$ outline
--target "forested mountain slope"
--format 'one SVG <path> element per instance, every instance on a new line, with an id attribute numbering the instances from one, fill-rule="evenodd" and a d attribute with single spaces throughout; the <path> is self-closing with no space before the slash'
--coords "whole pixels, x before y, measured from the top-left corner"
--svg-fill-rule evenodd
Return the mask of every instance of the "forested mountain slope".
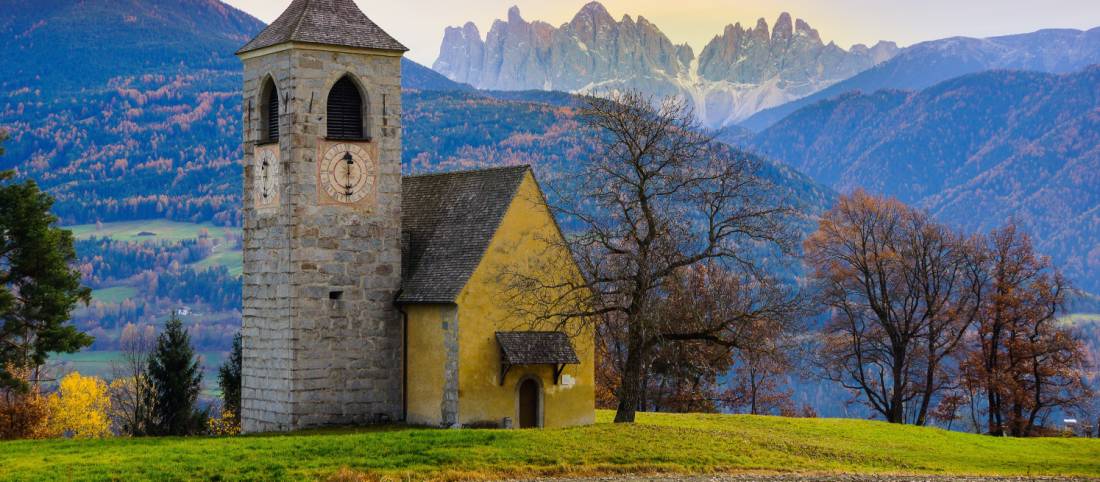
<path id="1" fill-rule="evenodd" d="M 862 187 L 927 209 L 938 218 L 974 230 L 985 230 L 1015 218 L 1038 240 L 1040 251 L 1050 255 L 1069 272 L 1081 288 L 1100 291 L 1100 176 L 1100 66 L 1062 75 L 1033 72 L 993 71 L 959 77 L 919 91 L 881 91 L 869 94 L 851 93 L 801 109 L 748 142 L 755 149 L 793 166 L 811 177 L 842 192 Z"/>

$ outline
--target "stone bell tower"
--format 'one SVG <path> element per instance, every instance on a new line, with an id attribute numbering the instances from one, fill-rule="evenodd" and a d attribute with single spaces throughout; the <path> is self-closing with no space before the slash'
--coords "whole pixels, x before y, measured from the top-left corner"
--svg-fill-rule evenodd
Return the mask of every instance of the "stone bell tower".
<path id="1" fill-rule="evenodd" d="M 351 0 L 295 0 L 280 17 L 237 53 L 244 63 L 243 117 L 244 123 L 244 258 L 242 424 L 245 432 L 283 431 L 328 425 L 357 424 L 400 419 L 402 409 L 402 326 L 393 301 L 400 287 L 401 264 L 400 89 L 401 57 L 407 49 L 367 18 Z"/>

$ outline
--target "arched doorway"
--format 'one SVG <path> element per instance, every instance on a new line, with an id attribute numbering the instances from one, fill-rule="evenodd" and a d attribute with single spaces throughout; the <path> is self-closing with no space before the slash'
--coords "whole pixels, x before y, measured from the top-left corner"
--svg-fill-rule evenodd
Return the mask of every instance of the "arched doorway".
<path id="1" fill-rule="evenodd" d="M 536 428 L 540 426 L 541 387 L 538 381 L 533 378 L 527 378 L 521 381 L 518 391 L 518 403 L 519 407 L 518 420 L 518 428 Z"/>

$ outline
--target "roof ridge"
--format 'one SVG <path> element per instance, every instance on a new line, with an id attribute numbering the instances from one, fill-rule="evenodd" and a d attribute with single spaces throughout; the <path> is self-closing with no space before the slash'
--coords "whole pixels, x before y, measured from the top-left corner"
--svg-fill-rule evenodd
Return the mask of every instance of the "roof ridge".
<path id="1" fill-rule="evenodd" d="M 241 55 L 254 51 L 287 43 L 297 43 L 338 46 L 398 52 L 405 52 L 409 49 L 395 39 L 366 15 L 353 0 L 293 0 L 280 16 L 235 53 Z"/>
<path id="2" fill-rule="evenodd" d="M 522 165 L 500 166 L 496 166 L 484 168 L 479 168 L 441 172 L 431 172 L 427 173 L 413 174 L 402 176 L 403 179 L 416 178 L 421 178 L 437 176 L 441 176 L 463 174 L 469 174 L 490 172 L 508 170 L 525 170 L 532 169 L 531 164 L 520 164 Z"/>
<path id="3" fill-rule="evenodd" d="M 296 37 L 298 34 L 304 19 L 306 15 L 309 10 L 312 0 L 303 0 L 304 5 L 295 23 L 294 27 L 291 31 L 291 38 Z"/>

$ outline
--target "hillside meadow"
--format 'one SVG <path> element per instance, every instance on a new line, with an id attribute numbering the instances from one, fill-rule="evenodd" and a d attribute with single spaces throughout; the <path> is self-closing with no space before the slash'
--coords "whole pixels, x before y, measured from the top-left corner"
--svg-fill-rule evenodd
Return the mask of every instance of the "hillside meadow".
<path id="1" fill-rule="evenodd" d="M 1027 475 L 1100 477 L 1100 439 L 1016 439 L 991 437 L 867 421 L 835 419 L 796 419 L 752 416 L 641 414 L 637 425 L 612 425 L 613 412 L 599 412 L 597 425 L 567 429 L 512 431 L 490 430 L 453 430 L 395 427 L 326 430 L 294 434 L 212 438 L 115 439 L 98 441 L 25 441 L 0 443 L 0 478 L 18 480 L 69 479 L 333 479 L 487 479 L 541 476 L 572 476 L 627 473 L 757 473 L 985 475 Z"/>

